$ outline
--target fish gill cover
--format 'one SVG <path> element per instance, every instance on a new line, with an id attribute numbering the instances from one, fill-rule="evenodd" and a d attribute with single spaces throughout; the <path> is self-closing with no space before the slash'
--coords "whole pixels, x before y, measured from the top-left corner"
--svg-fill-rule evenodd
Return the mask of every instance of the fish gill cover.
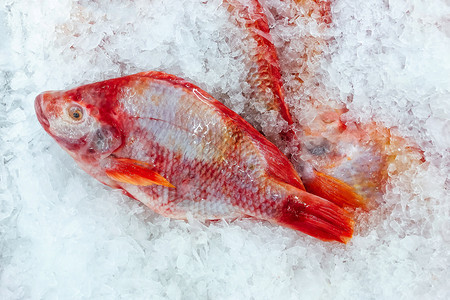
<path id="1" fill-rule="evenodd" d="M 358 213 L 354 237 L 347 245 L 327 244 L 287 229 L 256 221 L 217 222 L 205 225 L 192 219 L 187 222 L 172 220 L 156 215 L 138 203 L 91 180 L 41 129 L 34 115 L 33 100 L 40 91 L 61 89 L 148 70 L 157 70 L 178 75 L 198 85 L 254 124 L 275 142 L 287 125 L 278 115 L 248 101 L 254 91 L 248 80 L 250 62 L 255 46 L 237 11 L 221 1 L 5 1 L 0 16 L 1 115 L 0 214 L 0 299 L 45 298 L 144 298 L 193 299 L 202 298 L 315 299 L 328 298 L 448 298 L 450 226 L 449 186 L 450 58 L 449 1 L 332 1 L 330 24 L 313 1 L 262 1 L 279 57 L 288 106 L 309 151 L 302 151 L 300 159 L 313 159 L 317 166 L 328 167 L 330 172 L 349 174 L 353 169 L 333 169 L 322 154 L 334 149 L 358 153 L 358 148 L 345 148 L 355 142 L 355 135 L 366 145 L 383 148 L 385 154 L 380 161 L 387 171 L 375 184 L 374 208 L 368 213 Z M 336 135 L 342 130 L 337 119 L 345 123 L 347 135 Z M 299 155 L 286 145 L 282 150 L 288 154 Z M 324 142 L 318 143 L 317 134 Z"/>

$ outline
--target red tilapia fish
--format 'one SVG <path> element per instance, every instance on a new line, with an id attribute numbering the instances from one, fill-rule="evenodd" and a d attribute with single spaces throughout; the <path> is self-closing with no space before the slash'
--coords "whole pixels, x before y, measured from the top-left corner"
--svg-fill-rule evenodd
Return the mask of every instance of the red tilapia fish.
<path id="1" fill-rule="evenodd" d="M 196 86 L 175 76 L 159 72 L 147 72 L 87 85 L 66 91 L 55 91 L 42 93 L 34 100 L 38 120 L 44 128 L 75 160 L 81 168 L 101 182 L 113 188 L 122 189 L 127 195 L 138 200 L 159 214 L 172 218 L 185 219 L 188 213 L 201 220 L 232 219 L 251 216 L 300 231 L 325 241 L 347 242 L 352 236 L 354 222 L 345 210 L 330 201 L 306 192 L 300 178 L 287 158 L 270 142 L 242 118 Z"/>

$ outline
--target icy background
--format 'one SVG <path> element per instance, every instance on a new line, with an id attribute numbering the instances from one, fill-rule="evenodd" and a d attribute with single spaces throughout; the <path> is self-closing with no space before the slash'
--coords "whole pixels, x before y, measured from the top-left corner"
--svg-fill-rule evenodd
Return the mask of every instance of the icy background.
<path id="1" fill-rule="evenodd" d="M 190 80 L 240 112 L 246 101 L 241 92 L 245 78 L 245 50 L 239 47 L 243 31 L 231 22 L 229 13 L 220 0 L 196 1 L 138 0 L 134 1 L 2 0 L 0 14 L 0 233 L 0 299 L 77 299 L 81 298 L 188 299 L 450 299 L 450 293 L 450 178 L 450 1 L 336 0 L 333 4 L 333 26 L 323 34 L 332 41 L 319 62 L 315 61 L 315 75 L 302 86 L 302 92 L 312 91 L 324 98 L 331 97 L 347 105 L 354 120 L 376 120 L 413 140 L 423 149 L 427 162 L 404 171 L 391 180 L 380 206 L 357 224 L 356 234 L 349 244 L 324 243 L 299 233 L 263 222 L 246 220 L 208 224 L 169 220 L 153 213 L 136 202 L 100 184 L 81 171 L 72 160 L 44 131 L 35 118 L 33 102 L 36 95 L 44 90 L 64 89 L 91 82 L 147 70 L 159 70 L 175 74 Z M 298 19 L 295 27 L 286 25 L 291 21 L 274 15 L 288 10 L 291 1 L 265 0 L 264 4 L 272 24 L 275 44 L 283 48 L 291 38 L 290 47 L 301 47 L 304 31 L 320 38 L 319 30 Z M 289 66 L 289 49 L 280 49 L 282 65 Z M 297 105 L 292 110 L 297 117 L 303 106 Z"/>

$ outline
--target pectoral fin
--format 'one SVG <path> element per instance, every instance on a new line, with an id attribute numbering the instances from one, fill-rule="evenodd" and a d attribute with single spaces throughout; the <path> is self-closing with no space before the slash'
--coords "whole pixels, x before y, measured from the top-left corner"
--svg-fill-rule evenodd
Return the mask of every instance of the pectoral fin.
<path id="1" fill-rule="evenodd" d="M 113 158 L 114 162 L 112 166 L 106 170 L 106 175 L 112 179 L 119 182 L 131 184 L 141 186 L 147 186 L 155 184 L 173 188 L 176 188 L 172 184 L 161 175 L 150 168 L 149 164 L 139 161 L 131 159 L 123 158 Z"/>

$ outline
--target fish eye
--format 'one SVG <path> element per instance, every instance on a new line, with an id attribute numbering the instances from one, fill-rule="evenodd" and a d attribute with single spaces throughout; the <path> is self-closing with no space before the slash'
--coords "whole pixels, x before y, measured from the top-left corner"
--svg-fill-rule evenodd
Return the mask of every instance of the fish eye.
<path id="1" fill-rule="evenodd" d="M 69 110 L 68 112 L 70 117 L 75 121 L 80 121 L 83 117 L 83 109 L 78 106 L 72 106 Z"/>

